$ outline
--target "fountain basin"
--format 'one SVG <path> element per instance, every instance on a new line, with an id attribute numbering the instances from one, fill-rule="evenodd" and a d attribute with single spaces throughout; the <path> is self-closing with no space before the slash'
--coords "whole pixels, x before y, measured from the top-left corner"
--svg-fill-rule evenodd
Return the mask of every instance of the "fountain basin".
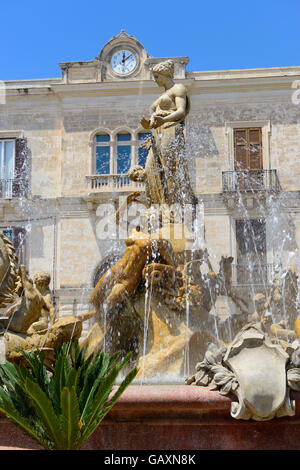
<path id="1" fill-rule="evenodd" d="M 296 414 L 292 417 L 284 417 L 264 422 L 236 420 L 230 416 L 230 406 L 235 397 L 223 396 L 206 388 L 182 385 L 132 385 L 127 389 L 113 408 L 84 446 L 85 450 L 231 450 L 295 450 L 300 448 L 300 392 L 291 392 L 291 398 L 296 401 Z M 0 449 L 41 449 L 37 444 L 11 423 L 2 415 L 0 419 Z"/>

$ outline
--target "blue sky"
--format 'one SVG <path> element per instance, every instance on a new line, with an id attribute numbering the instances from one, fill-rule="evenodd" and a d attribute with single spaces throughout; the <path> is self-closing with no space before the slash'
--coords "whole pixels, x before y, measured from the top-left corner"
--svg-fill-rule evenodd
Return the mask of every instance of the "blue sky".
<path id="1" fill-rule="evenodd" d="M 2 0 L 0 6 L 1 27 L 0 32 L 0 80 L 59 77 L 61 73 L 57 63 L 63 61 L 91 60 L 98 54 L 105 43 L 122 29 L 135 36 L 145 47 L 150 55 L 157 57 L 172 56 L 189 56 L 190 60 L 188 70 L 206 70 L 267 67 L 300 65 L 300 0 L 220 0 L 190 0 L 186 1 L 170 0 L 126 0 L 122 2 L 118 0 L 52 0 L 48 2 L 40 0 L 14 0 L 10 2 Z"/>

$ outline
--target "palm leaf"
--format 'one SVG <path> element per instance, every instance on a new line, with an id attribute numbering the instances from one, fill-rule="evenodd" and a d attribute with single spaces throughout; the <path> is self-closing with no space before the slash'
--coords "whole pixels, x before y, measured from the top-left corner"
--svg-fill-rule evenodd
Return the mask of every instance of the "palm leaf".
<path id="1" fill-rule="evenodd" d="M 77 389 L 79 374 L 80 376 L 80 369 L 76 370 L 77 369 L 73 368 L 69 371 L 66 382 L 66 387 L 70 388 L 75 387 L 75 389 Z"/>
<path id="2" fill-rule="evenodd" d="M 103 404 L 107 399 L 107 395 L 100 393 L 95 398 L 94 405 L 93 409 L 90 414 L 89 420 L 84 427 L 81 439 L 79 444 L 82 445 L 92 434 L 106 415 L 114 405 L 123 392 L 128 387 L 135 377 L 138 371 L 138 368 L 134 368 L 125 378 L 122 382 L 113 396 L 109 401 L 103 411 Z M 111 390 L 110 387 L 109 394 Z"/>
<path id="3" fill-rule="evenodd" d="M 27 368 L 21 363 L 18 366 L 16 363 L 15 367 L 16 371 L 18 374 L 19 378 L 23 384 L 25 382 L 27 377 L 29 376 L 29 372 Z"/>
<path id="4" fill-rule="evenodd" d="M 92 406 L 95 394 L 103 377 L 102 375 L 99 375 L 95 380 L 90 390 L 89 394 L 87 398 L 84 397 L 82 400 L 82 403 L 86 403 L 85 404 L 82 411 L 81 420 L 83 422 L 85 422 L 86 418 L 88 415 Z"/>
<path id="5" fill-rule="evenodd" d="M 15 383 L 18 379 L 18 374 L 14 365 L 8 362 L 6 362 L 1 364 L 0 369 L 0 376 L 2 381 L 6 384 L 15 384 Z M 9 381 L 6 380 L 8 379 Z"/>
<path id="6" fill-rule="evenodd" d="M 40 434 L 36 430 L 32 425 L 30 421 L 22 416 L 16 409 L 8 397 L 3 396 L 3 390 L 4 389 L 0 388 L 0 396 L 1 394 L 0 403 L 0 411 L 4 413 L 11 422 L 18 426 L 28 435 L 34 439 L 41 444 L 44 448 L 48 449 L 52 449 L 51 443 Z"/>
<path id="7" fill-rule="evenodd" d="M 109 363 L 109 359 L 108 355 L 101 351 L 93 360 L 84 375 L 84 381 L 82 389 L 79 398 L 80 409 L 83 410 L 87 404 L 87 402 L 91 401 L 96 390 L 102 378 L 106 374 Z"/>
<path id="8" fill-rule="evenodd" d="M 5 386 L 11 401 L 15 407 L 24 417 L 28 417 L 32 415 L 33 410 L 27 395 L 24 391 L 23 369 L 22 366 L 15 365 L 8 363 L 3 363 L 0 368 L 0 373 L 2 381 Z"/>
<path id="9" fill-rule="evenodd" d="M 21 349 L 23 356 L 25 357 L 31 368 L 32 376 L 33 380 L 37 382 L 43 391 L 49 396 L 49 383 L 50 381 L 46 369 L 44 365 L 45 353 L 42 351 L 25 351 Z"/>
<path id="10" fill-rule="evenodd" d="M 41 419 L 49 435 L 49 437 L 55 444 L 56 448 L 59 448 L 60 443 L 62 440 L 62 436 L 59 431 L 60 425 L 59 421 L 56 415 L 52 404 L 50 400 L 47 396 L 45 392 L 41 389 L 39 385 L 27 377 L 25 384 L 25 389 L 31 399 L 37 414 Z"/>
<path id="11" fill-rule="evenodd" d="M 81 447 L 86 439 L 92 434 L 101 421 L 136 375 L 137 369 L 133 369 L 125 378 L 111 398 L 109 396 L 119 373 L 129 362 L 131 354 L 127 355 L 122 361 L 118 360 L 119 352 L 110 357 L 102 351 L 86 358 L 86 348 L 80 348 L 77 340 L 69 346 L 65 344 L 55 349 L 55 363 L 52 375 L 49 376 L 44 364 L 44 353 L 21 351 L 30 367 L 6 363 L 0 365 L 0 411 L 4 412 L 8 418 L 47 449 L 76 449 Z"/>
<path id="12" fill-rule="evenodd" d="M 61 390 L 65 385 L 65 380 L 64 365 L 64 361 L 62 356 L 58 356 L 55 364 L 54 371 L 51 383 L 49 388 L 50 388 L 51 397 L 54 408 L 56 414 L 59 414 L 61 409 Z"/>
<path id="13" fill-rule="evenodd" d="M 121 369 L 129 362 L 131 356 L 130 352 L 121 362 L 114 366 L 111 370 L 103 379 L 100 385 L 94 398 L 93 406 L 89 412 L 82 415 L 80 420 L 85 426 L 82 436 L 84 436 L 86 432 L 88 432 L 89 427 L 94 421 L 97 415 L 103 406 L 107 399 L 111 391 L 117 377 Z"/>
<path id="14" fill-rule="evenodd" d="M 60 448 L 67 450 L 76 448 L 77 441 L 80 434 L 79 421 L 79 408 L 75 385 L 70 388 L 64 387 L 61 393 L 61 404 L 62 414 L 60 420 L 62 434 L 63 440 L 60 444 Z"/>
<path id="15" fill-rule="evenodd" d="M 70 349 L 70 354 L 72 365 L 72 367 L 77 368 L 75 369 L 82 368 L 85 362 L 86 358 L 85 358 L 88 345 L 87 342 L 83 347 L 79 347 L 79 343 L 78 340 L 76 340 L 72 342 Z"/>
<path id="16" fill-rule="evenodd" d="M 125 378 L 121 383 L 110 400 L 108 402 L 105 407 L 103 411 L 102 418 L 107 414 L 114 405 L 121 395 L 134 379 L 136 376 L 139 370 L 136 366 L 134 369 L 129 372 Z"/>

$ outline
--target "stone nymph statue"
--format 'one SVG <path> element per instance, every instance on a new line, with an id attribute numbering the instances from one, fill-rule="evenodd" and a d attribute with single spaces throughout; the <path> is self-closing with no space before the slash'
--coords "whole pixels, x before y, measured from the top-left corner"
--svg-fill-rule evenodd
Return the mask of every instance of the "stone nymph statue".
<path id="1" fill-rule="evenodd" d="M 181 84 L 175 84 L 173 80 L 174 72 L 174 61 L 168 60 L 154 66 L 152 70 L 154 79 L 159 87 L 163 87 L 164 91 L 155 101 L 152 105 L 152 114 L 150 119 L 142 118 L 141 125 L 147 130 L 152 130 L 152 137 L 144 144 L 149 150 L 144 171 L 139 167 L 135 167 L 130 174 L 131 179 L 141 181 L 141 174 L 143 173 L 146 186 L 146 194 L 149 206 L 153 204 L 165 204 L 169 205 L 178 204 L 195 204 L 196 200 L 190 180 L 185 153 L 184 120 L 190 109 L 190 103 L 186 88 Z"/>

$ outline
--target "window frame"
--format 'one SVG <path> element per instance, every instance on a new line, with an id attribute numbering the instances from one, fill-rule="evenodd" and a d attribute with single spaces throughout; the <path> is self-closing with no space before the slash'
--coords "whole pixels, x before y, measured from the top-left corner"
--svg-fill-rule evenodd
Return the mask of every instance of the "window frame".
<path id="1" fill-rule="evenodd" d="M 0 190 L 0 198 L 12 199 L 13 195 L 13 182 L 15 178 L 16 160 L 16 138 L 6 138 L 0 136 L 0 183 L 1 181 Z M 12 178 L 2 177 L 2 168 L 6 165 L 4 164 L 5 156 L 5 143 L 13 141 L 13 161 Z"/>
<path id="2" fill-rule="evenodd" d="M 115 136 L 114 168 L 114 174 L 119 175 L 117 174 L 124 175 L 129 173 L 119 173 L 118 170 L 119 155 L 118 150 L 119 147 L 130 147 L 130 162 L 129 171 L 132 166 L 134 154 L 133 135 L 131 134 L 133 133 L 126 130 L 122 131 L 124 130 L 118 132 Z M 130 135 L 130 139 L 128 140 L 118 140 L 118 135 Z"/>
<path id="3" fill-rule="evenodd" d="M 11 179 L 14 179 L 15 171 L 15 167 L 16 149 L 16 139 L 10 138 L 0 138 L 0 144 L 4 144 L 7 142 L 13 142 L 13 169 L 12 174 L 13 172 L 13 178 Z M 1 169 L 4 162 L 4 151 L 5 145 L 3 145 L 1 146 L 0 145 L 0 169 Z M 1 170 L 0 173 L 0 179 L 2 179 L 1 176 Z M 1 148 L 1 147 L 2 147 L 2 151 Z M 5 179 L 7 178 L 2 178 Z"/>
<path id="4" fill-rule="evenodd" d="M 225 149 L 227 160 L 228 170 L 235 171 L 234 139 L 234 129 L 245 128 L 261 128 L 262 136 L 262 162 L 264 170 L 271 170 L 270 151 L 270 135 L 271 129 L 270 120 L 254 120 L 252 121 L 230 121 L 225 122 Z"/>
<path id="5" fill-rule="evenodd" d="M 97 150 L 97 147 L 109 147 L 110 156 L 109 161 L 110 161 L 109 166 L 109 173 L 107 173 L 107 175 L 111 174 L 112 162 L 112 141 L 110 133 L 106 132 L 99 131 L 94 135 L 93 152 L 92 173 L 96 175 Z M 107 135 L 110 137 L 109 141 L 105 142 L 97 142 L 97 136 L 100 135 Z"/>
<path id="6" fill-rule="evenodd" d="M 96 174 L 96 150 L 97 146 L 110 146 L 110 172 L 105 176 L 114 175 L 118 175 L 117 170 L 118 159 L 117 150 L 118 146 L 123 146 L 130 145 L 131 149 L 131 157 L 130 168 L 139 164 L 139 148 L 142 142 L 139 138 L 139 134 L 152 134 L 140 127 L 134 130 L 124 126 L 122 126 L 112 131 L 106 128 L 99 128 L 93 131 L 90 137 L 89 144 L 91 148 L 91 159 L 89 173 L 90 175 L 101 176 Z M 110 138 L 109 142 L 95 142 L 98 134 L 107 134 Z M 132 140 L 128 141 L 118 141 L 118 134 L 123 134 L 130 134 Z"/>

